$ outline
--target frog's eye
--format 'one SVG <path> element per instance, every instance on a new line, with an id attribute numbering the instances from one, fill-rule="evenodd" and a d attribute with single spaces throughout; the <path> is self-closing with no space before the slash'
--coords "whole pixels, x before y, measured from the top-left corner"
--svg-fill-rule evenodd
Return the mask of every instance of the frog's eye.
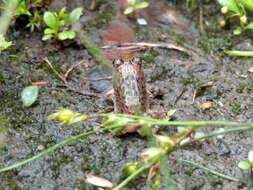
<path id="1" fill-rule="evenodd" d="M 141 66 L 141 58 L 137 57 L 133 57 L 132 59 L 132 63 L 136 64 L 140 64 Z"/>
<path id="2" fill-rule="evenodd" d="M 120 59 L 116 59 L 113 61 L 113 65 L 116 67 L 120 66 L 122 62 Z"/>

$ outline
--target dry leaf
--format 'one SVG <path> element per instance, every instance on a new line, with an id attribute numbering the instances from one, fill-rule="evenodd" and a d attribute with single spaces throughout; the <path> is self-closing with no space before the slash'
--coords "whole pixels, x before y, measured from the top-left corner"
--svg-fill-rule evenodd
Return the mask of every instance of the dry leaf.
<path id="1" fill-rule="evenodd" d="M 114 185 L 108 180 L 104 178 L 99 177 L 91 175 L 87 174 L 89 175 L 86 175 L 86 182 L 96 186 L 103 187 L 112 188 Z"/>
<path id="2" fill-rule="evenodd" d="M 253 67 L 251 67 L 248 69 L 248 73 L 249 72 L 253 73 Z"/>
<path id="3" fill-rule="evenodd" d="M 155 164 L 150 168 L 149 173 L 147 179 L 147 181 L 149 181 L 153 178 L 157 171 L 160 165 L 159 161 L 158 163 Z"/>
<path id="4" fill-rule="evenodd" d="M 212 104 L 212 102 L 208 101 L 206 102 L 205 102 L 200 105 L 201 109 L 206 110 L 210 108 L 211 108 Z"/>

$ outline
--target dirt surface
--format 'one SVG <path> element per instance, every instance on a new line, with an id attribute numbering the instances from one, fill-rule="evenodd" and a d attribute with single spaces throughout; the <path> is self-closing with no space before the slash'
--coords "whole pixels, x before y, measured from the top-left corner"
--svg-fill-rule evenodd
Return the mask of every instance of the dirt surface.
<path id="1" fill-rule="evenodd" d="M 135 52 L 143 61 L 143 68 L 148 90 L 152 93 L 157 104 L 152 107 L 162 106 L 165 110 L 176 109 L 175 120 L 181 121 L 200 120 L 224 120 L 244 122 L 253 122 L 253 74 L 246 71 L 253 66 L 252 58 L 238 58 L 225 55 L 223 50 L 241 48 L 253 49 L 252 45 L 251 34 L 247 33 L 236 37 L 232 35 L 232 28 L 238 23 L 232 23 L 230 28 L 220 28 L 218 22 L 220 16 L 220 8 L 216 3 L 203 2 L 202 6 L 203 10 L 204 32 L 200 34 L 199 17 L 199 9 L 187 10 L 184 1 L 154 1 L 149 8 L 153 10 L 151 24 L 146 26 L 138 25 L 135 20 L 127 18 L 121 14 L 120 6 L 117 1 L 96 1 L 96 7 L 93 11 L 89 10 L 92 1 L 63 1 L 70 10 L 77 6 L 82 6 L 87 12 L 81 19 L 84 24 L 84 28 L 99 47 L 105 45 L 100 37 L 112 21 L 119 20 L 134 31 L 135 42 L 170 43 L 186 48 L 193 54 L 165 48 L 153 48 Z M 4 146 L 0 149 L 0 167 L 14 164 L 41 152 L 40 147 L 47 148 L 72 136 L 98 128 L 103 120 L 95 118 L 88 120 L 81 124 L 65 127 L 60 127 L 57 122 L 47 120 L 47 116 L 61 107 L 67 108 L 77 112 L 86 113 L 108 112 L 112 111 L 112 103 L 104 99 L 104 94 L 112 88 L 110 80 L 91 81 L 86 78 L 98 78 L 108 76 L 88 53 L 85 47 L 71 43 L 41 41 L 42 32 L 31 33 L 21 27 L 9 28 L 9 39 L 16 44 L 0 54 L 0 113 L 5 123 L 7 133 Z M 149 147 L 149 142 L 145 139 L 136 134 L 127 135 L 123 137 L 117 137 L 108 132 L 97 134 L 70 144 L 30 163 L 12 170 L 0 174 L 0 189 L 44 190 L 91 189 L 97 189 L 85 182 L 86 173 L 104 177 L 117 185 L 121 180 L 121 171 L 125 163 L 141 160 L 140 155 L 144 148 Z M 227 134 L 221 140 L 215 137 L 202 142 L 196 143 L 173 152 L 168 158 L 168 166 L 179 190 L 203 189 L 207 190 L 212 189 L 233 190 L 246 188 L 237 183 L 222 179 L 191 166 L 176 162 L 179 158 L 193 161 L 228 175 L 240 178 L 247 178 L 248 174 L 237 167 L 237 163 L 242 160 L 246 160 L 248 152 L 252 147 L 252 140 L 253 132 Z M 49 81 L 48 85 L 39 87 L 39 99 L 28 109 L 22 106 L 20 95 L 23 88 L 37 81 Z M 60 79 L 42 59 L 47 56 L 57 71 L 63 74 L 73 65 L 82 61 L 84 62 L 71 72 L 68 78 L 69 85 L 74 89 L 99 94 L 94 97 L 81 95 L 67 90 Z M 151 184 L 146 182 L 145 176 L 141 176 L 124 189 L 151 189 Z M 177 10 L 179 22 L 172 22 L 169 18 L 168 10 Z M 207 101 L 212 101 L 212 107 L 207 110 L 200 109 L 200 105 Z M 213 86 L 207 87 L 201 87 L 209 81 L 215 82 Z M 52 10 L 58 10 L 57 1 L 53 1 Z M 206 132 L 211 131 L 213 127 L 199 130 Z M 173 130 L 161 129 L 173 135 Z M 165 8 L 159 16 L 159 7 Z M 163 184 L 157 189 L 166 189 Z M 247 78 L 241 77 L 243 73 Z"/>

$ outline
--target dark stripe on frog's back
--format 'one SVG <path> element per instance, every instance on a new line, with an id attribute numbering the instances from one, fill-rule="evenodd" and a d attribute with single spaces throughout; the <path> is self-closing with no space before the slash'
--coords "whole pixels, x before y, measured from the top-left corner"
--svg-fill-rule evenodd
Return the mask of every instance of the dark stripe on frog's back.
<path id="1" fill-rule="evenodd" d="M 114 83 L 114 102 L 115 112 L 119 113 L 134 114 L 140 114 L 145 111 L 146 111 L 147 106 L 146 99 L 146 89 L 144 77 L 143 73 L 141 69 L 141 63 L 132 63 L 134 62 L 130 63 L 132 67 L 131 68 L 135 70 L 135 73 L 137 73 L 137 76 L 134 76 L 133 73 L 125 73 L 126 76 L 123 80 L 122 75 L 122 71 L 121 67 L 116 68 L 117 71 L 119 75 L 120 81 L 120 88 L 116 86 L 118 85 Z M 131 105 L 131 106 L 126 105 L 126 97 L 124 97 L 124 94 L 123 83 L 126 85 L 132 84 L 134 87 L 137 82 L 137 86 L 138 90 L 137 92 L 129 90 L 130 94 L 138 95 L 139 97 L 139 103 L 135 105 Z M 124 61 L 132 61 L 130 60 L 122 60 L 122 64 L 119 66 L 123 65 Z M 136 81 L 135 83 L 134 81 L 135 79 Z"/>

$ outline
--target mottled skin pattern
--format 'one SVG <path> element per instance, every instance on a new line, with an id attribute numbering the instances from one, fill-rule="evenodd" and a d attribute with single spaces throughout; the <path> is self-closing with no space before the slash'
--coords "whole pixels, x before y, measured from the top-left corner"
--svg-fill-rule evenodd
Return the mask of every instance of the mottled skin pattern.
<path id="1" fill-rule="evenodd" d="M 113 66 L 115 67 L 116 73 L 118 76 L 118 82 L 117 80 L 113 82 L 114 92 L 114 110 L 116 113 L 135 114 L 141 114 L 146 111 L 147 107 L 147 97 L 145 84 L 144 75 L 141 68 L 141 59 L 134 57 L 132 58 L 126 57 L 118 59 L 113 61 Z"/>

